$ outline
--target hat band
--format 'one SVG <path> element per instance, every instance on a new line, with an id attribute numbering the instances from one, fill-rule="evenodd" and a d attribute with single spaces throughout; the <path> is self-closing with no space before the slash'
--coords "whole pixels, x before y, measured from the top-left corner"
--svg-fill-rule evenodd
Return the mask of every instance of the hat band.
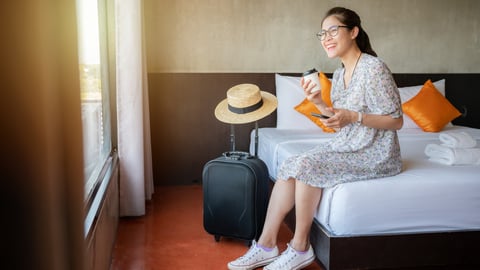
<path id="1" fill-rule="evenodd" d="M 228 103 L 228 108 L 231 112 L 239 114 L 244 114 L 252 112 L 260 108 L 263 104 L 263 100 L 261 98 L 260 101 L 257 103 L 247 107 L 242 108 L 234 107 L 229 104 Z"/>

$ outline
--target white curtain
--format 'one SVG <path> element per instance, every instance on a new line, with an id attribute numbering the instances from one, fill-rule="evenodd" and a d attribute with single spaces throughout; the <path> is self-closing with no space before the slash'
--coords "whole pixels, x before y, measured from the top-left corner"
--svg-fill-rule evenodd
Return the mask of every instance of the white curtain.
<path id="1" fill-rule="evenodd" d="M 145 214 L 145 200 L 150 200 L 154 190 L 151 151 L 150 128 L 147 76 L 144 45 L 143 18 L 143 0 L 117 0 L 115 5 L 116 23 L 116 55 L 117 77 L 117 99 L 118 151 L 120 162 L 120 216 L 137 216 Z"/>

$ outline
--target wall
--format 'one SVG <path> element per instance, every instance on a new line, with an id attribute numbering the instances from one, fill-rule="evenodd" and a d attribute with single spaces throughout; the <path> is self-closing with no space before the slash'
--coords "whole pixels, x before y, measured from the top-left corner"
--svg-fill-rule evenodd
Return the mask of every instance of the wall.
<path id="1" fill-rule="evenodd" d="M 155 184 L 191 184 L 195 182 L 200 182 L 203 165 L 208 161 L 219 156 L 223 152 L 230 150 L 230 125 L 218 121 L 214 116 L 214 110 L 218 102 L 225 98 L 225 90 L 233 85 L 242 83 L 246 81 L 253 83 L 264 89 L 274 90 L 274 74 L 258 73 L 174 73 L 156 73 L 149 75 L 149 91 L 152 150 L 152 157 L 154 180 Z M 254 127 L 253 123 L 249 123 L 235 126 L 237 150 L 248 151 L 249 132 Z M 258 122 L 261 127 L 275 125 L 275 113 Z"/>
<path id="2" fill-rule="evenodd" d="M 395 73 L 472 73 L 480 71 L 480 15 L 480 1 L 472 0 L 405 0 L 399 1 L 371 0 L 355 1 L 285 0 L 145 0 L 145 7 L 148 65 L 148 72 L 299 72 L 312 67 L 331 73 L 338 65 L 338 60 L 328 60 L 315 35 L 321 28 L 321 20 L 325 12 L 331 7 L 340 5 L 353 9 L 360 15 L 364 27 L 371 39 L 373 47 Z"/>
<path id="3" fill-rule="evenodd" d="M 144 0 L 146 42 L 147 50 L 153 165 L 155 184 L 187 184 L 201 181 L 202 166 L 209 160 L 218 156 L 229 149 L 230 126 L 216 120 L 213 114 L 214 108 L 225 96 L 226 90 L 234 84 L 248 82 L 258 84 L 262 90 L 274 92 L 274 72 L 298 73 L 313 67 L 331 74 L 339 65 L 338 60 L 328 60 L 315 35 L 319 30 L 324 13 L 331 7 L 339 5 L 354 9 L 362 18 L 364 27 L 370 36 L 373 47 L 395 73 L 480 73 L 480 16 L 480 1 L 470 0 L 404 0 L 400 1 L 380 0 L 345 1 L 295 0 Z M 238 150 L 248 150 L 249 133 L 254 124 L 236 125 Z M 275 122 L 275 113 L 260 122 L 260 126 L 272 126 Z"/>

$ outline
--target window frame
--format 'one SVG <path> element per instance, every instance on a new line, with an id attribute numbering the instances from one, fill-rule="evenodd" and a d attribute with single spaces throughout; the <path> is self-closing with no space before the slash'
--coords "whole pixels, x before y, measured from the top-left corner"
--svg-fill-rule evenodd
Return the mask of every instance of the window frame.
<path id="1" fill-rule="evenodd" d="M 102 109 L 102 124 L 104 132 L 103 136 L 102 153 L 101 158 L 97 159 L 98 164 L 90 177 L 85 174 L 84 197 L 85 221 L 85 238 L 90 234 L 101 207 L 102 202 L 106 192 L 112 172 L 112 166 L 118 162 L 118 157 L 115 146 L 117 141 L 116 132 L 116 113 L 115 100 L 116 94 L 115 87 L 116 83 L 115 64 L 115 49 L 114 42 L 115 38 L 114 31 L 114 0 L 96 0 L 97 4 L 99 54 L 100 60 L 101 95 Z M 91 188 L 86 190 L 87 183 L 91 183 Z M 83 0 L 76 0 L 77 2 Z"/>

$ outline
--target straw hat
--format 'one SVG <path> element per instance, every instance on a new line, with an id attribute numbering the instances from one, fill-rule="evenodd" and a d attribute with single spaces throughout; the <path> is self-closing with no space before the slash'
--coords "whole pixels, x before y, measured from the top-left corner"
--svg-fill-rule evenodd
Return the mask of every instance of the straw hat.
<path id="1" fill-rule="evenodd" d="M 272 113 L 277 108 L 277 99 L 274 95 L 264 91 L 260 91 L 259 87 L 253 84 L 240 84 L 235 86 L 234 86 L 227 91 L 227 98 L 220 102 L 215 109 L 215 115 L 217 119 L 223 122 L 233 124 L 240 124 L 252 122 L 260 119 Z"/>

